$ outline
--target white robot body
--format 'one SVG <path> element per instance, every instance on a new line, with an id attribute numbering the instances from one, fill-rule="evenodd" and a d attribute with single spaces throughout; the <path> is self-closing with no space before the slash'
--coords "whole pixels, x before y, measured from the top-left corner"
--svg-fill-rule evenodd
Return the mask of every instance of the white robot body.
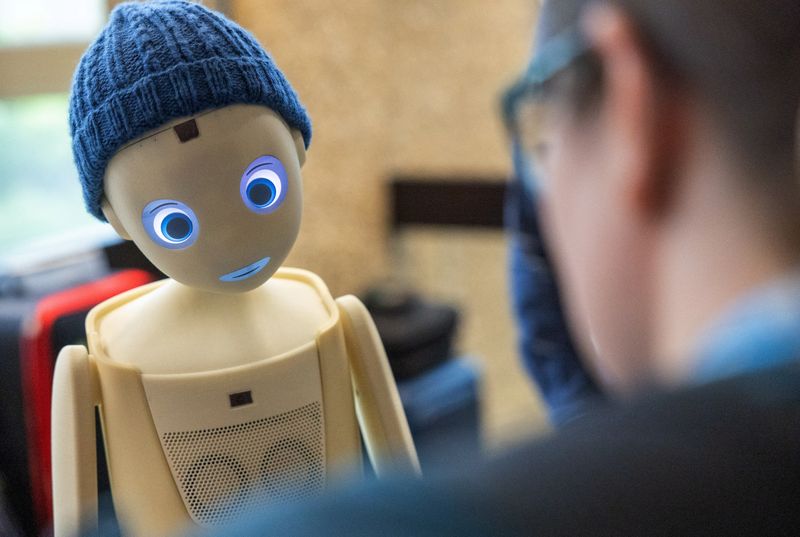
<path id="1" fill-rule="evenodd" d="M 124 2 L 114 9 L 108 23 L 78 65 L 70 103 L 73 150 L 90 212 L 108 221 L 122 238 L 132 240 L 147 259 L 171 279 L 127 292 L 96 307 L 87 318 L 87 345 L 62 348 L 54 373 L 52 427 L 54 536 L 66 537 L 92 530 L 97 520 L 97 491 L 95 409 L 99 410 L 115 508 L 125 536 L 175 535 L 198 526 L 216 526 L 250 510 L 313 494 L 359 477 L 361 470 L 361 437 L 377 475 L 419 472 L 416 453 L 385 352 L 369 313 L 354 296 L 333 299 L 322 280 L 309 272 L 281 268 L 298 237 L 303 211 L 302 169 L 311 135 L 311 121 L 283 74 L 252 36 L 236 24 L 194 2 Z"/>
<path id="2" fill-rule="evenodd" d="M 281 355 L 254 357 L 252 363 L 210 371 L 170 374 L 149 374 L 106 355 L 97 330 L 106 314 L 155 290 L 163 281 L 122 294 L 96 307 L 87 318 L 88 354 L 79 347 L 65 347 L 57 365 L 54 388 L 53 451 L 56 536 L 93 525 L 97 485 L 92 491 L 94 457 L 93 408 L 99 406 L 115 508 L 126 535 L 163 535 L 186 529 L 187 525 L 214 526 L 228 522 L 247 511 L 313 495 L 360 477 L 362 465 L 359 420 L 370 455 L 379 475 L 393 469 L 418 471 L 416 456 L 387 362 L 374 329 L 370 318 L 361 316 L 356 298 L 348 297 L 334 301 L 319 278 L 302 270 L 281 269 L 273 278 L 288 278 L 314 287 L 330 316 L 314 340 Z M 93 400 L 75 404 L 80 397 Z"/>

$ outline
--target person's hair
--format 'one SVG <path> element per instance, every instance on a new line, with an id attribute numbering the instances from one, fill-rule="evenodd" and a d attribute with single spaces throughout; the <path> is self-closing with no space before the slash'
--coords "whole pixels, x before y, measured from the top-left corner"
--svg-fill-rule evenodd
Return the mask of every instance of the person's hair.
<path id="1" fill-rule="evenodd" d="M 778 181 L 790 178 L 797 179 L 797 152 L 798 109 L 800 105 L 800 1 L 790 0 L 606 0 L 619 6 L 630 16 L 638 31 L 639 38 L 659 77 L 666 84 L 677 84 L 694 92 L 709 109 L 721 135 L 740 162 Z M 597 57 L 589 51 L 550 83 L 547 93 L 556 94 L 579 113 L 584 113 L 596 103 L 603 91 L 603 73 Z M 571 0 L 551 0 L 545 9 L 574 10 L 576 4 L 586 5 L 591 2 Z"/>

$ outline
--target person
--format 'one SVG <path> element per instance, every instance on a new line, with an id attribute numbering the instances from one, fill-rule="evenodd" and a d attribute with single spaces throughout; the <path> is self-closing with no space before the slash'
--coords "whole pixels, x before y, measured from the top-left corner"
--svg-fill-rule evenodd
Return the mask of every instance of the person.
<path id="1" fill-rule="evenodd" d="M 691 379 L 708 379 L 795 358 L 787 341 L 785 353 L 772 356 L 739 345 L 758 339 L 754 333 L 767 317 L 756 303 L 770 301 L 791 319 L 798 249 L 797 182 L 795 146 L 800 52 L 792 31 L 798 7 L 778 1 L 758 8 L 744 4 L 725 9 L 715 1 L 667 9 L 618 1 L 641 27 L 617 13 L 612 52 L 627 52 L 619 43 L 627 30 L 630 50 L 638 51 L 614 64 L 616 56 L 587 42 L 576 20 L 587 2 L 566 2 L 558 9 L 544 9 L 541 35 L 547 36 L 531 73 L 509 92 L 505 107 L 521 147 L 521 180 L 537 195 L 565 277 L 582 350 L 609 388 L 628 391 L 655 381 L 674 384 Z M 619 91 L 613 93 L 611 68 L 619 66 Z M 628 165 L 613 156 L 624 151 L 637 161 Z M 559 75 L 537 81 L 536 67 Z M 549 119 L 559 129 L 537 128 L 535 122 Z M 705 22 L 719 19 L 721 31 L 709 32 Z M 752 326 L 745 334 L 739 328 L 747 319 Z M 722 347 L 741 347 L 726 357 Z M 732 29 L 741 26 L 750 32 L 742 36 Z M 610 12 L 591 5 L 593 14 Z"/>
<path id="2" fill-rule="evenodd" d="M 571 423 L 548 439 L 536 441 L 484 465 L 460 465 L 421 483 L 374 484 L 242 520 L 228 534 L 357 535 L 640 535 L 795 535 L 800 480 L 800 327 L 799 116 L 800 100 L 800 4 L 793 0 L 672 0 L 549 0 L 543 4 L 536 57 L 505 101 L 526 185 L 534 199 L 561 288 L 578 355 L 604 392 L 623 402 Z"/>

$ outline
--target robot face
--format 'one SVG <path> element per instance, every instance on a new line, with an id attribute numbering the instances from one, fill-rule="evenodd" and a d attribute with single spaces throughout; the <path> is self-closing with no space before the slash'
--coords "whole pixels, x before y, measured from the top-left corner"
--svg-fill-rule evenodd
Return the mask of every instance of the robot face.
<path id="1" fill-rule="evenodd" d="M 196 241 L 201 228 L 193 210 L 181 201 L 159 199 L 146 204 L 142 214 L 142 224 L 153 242 L 165 248 L 174 250 L 188 248 Z M 286 197 L 288 182 L 285 168 L 279 159 L 273 156 L 261 156 L 248 165 L 247 170 L 243 173 L 240 184 L 240 193 L 244 206 L 258 214 L 270 214 L 278 210 Z M 219 276 L 221 282 L 237 282 L 253 277 L 269 264 L 271 257 L 265 257 L 253 263 Z"/>
<path id="2" fill-rule="evenodd" d="M 164 273 L 186 285 L 216 292 L 244 292 L 263 284 L 285 260 L 297 236 L 302 210 L 302 199 L 299 155 L 292 133 L 280 117 L 268 108 L 250 105 L 234 105 L 194 117 L 198 135 L 183 141 L 169 125 L 120 150 L 109 163 L 105 179 L 106 196 L 119 224 L 149 259 Z"/>

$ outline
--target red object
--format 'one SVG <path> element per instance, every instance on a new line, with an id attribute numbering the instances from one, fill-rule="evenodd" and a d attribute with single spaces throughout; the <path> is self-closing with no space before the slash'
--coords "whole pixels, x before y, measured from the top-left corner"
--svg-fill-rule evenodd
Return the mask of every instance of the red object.
<path id="1" fill-rule="evenodd" d="M 40 301 L 24 329 L 21 342 L 21 366 L 26 428 L 28 447 L 28 460 L 31 483 L 33 505 L 40 529 L 46 526 L 52 521 L 52 498 L 50 425 L 51 421 L 52 375 L 59 349 L 53 348 L 53 329 L 57 321 L 65 316 L 88 312 L 94 306 L 127 290 L 152 282 L 154 278 L 150 273 L 140 270 L 126 270 L 111 275 L 100 280 L 50 295 Z"/>

